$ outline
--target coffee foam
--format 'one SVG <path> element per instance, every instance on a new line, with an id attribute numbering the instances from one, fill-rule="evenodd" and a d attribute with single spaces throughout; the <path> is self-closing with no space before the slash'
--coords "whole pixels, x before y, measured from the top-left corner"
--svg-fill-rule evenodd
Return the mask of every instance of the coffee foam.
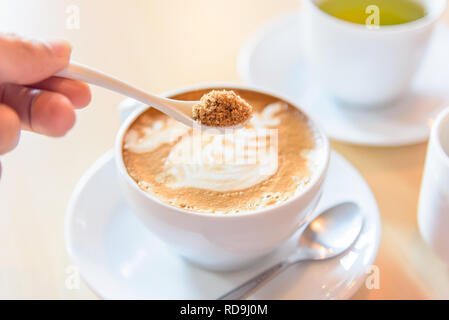
<path id="1" fill-rule="evenodd" d="M 142 189 L 170 204 L 188 210 L 200 212 L 232 213 L 255 210 L 283 202 L 303 191 L 324 159 L 324 155 L 319 136 L 310 125 L 304 115 L 284 102 L 274 101 L 268 104 L 252 100 L 248 101 L 256 106 L 253 116 L 245 128 L 223 135 L 213 135 L 193 130 L 165 116 L 143 114 L 129 130 L 125 137 L 123 146 L 125 164 L 129 173 Z"/>
<path id="2" fill-rule="evenodd" d="M 124 139 L 124 148 L 135 153 L 143 153 L 150 152 L 157 148 L 163 144 L 170 144 L 177 140 L 179 136 L 186 134 L 189 130 L 189 127 L 183 125 L 179 126 L 177 121 L 172 118 L 157 120 L 145 127 L 134 130 L 132 129 L 128 131 Z"/>
<path id="3" fill-rule="evenodd" d="M 288 105 L 281 103 L 273 103 L 265 108 L 261 113 L 255 113 L 248 126 L 244 129 L 232 130 L 225 134 L 212 135 L 195 130 L 190 134 L 184 136 L 172 149 L 165 163 L 165 170 L 158 178 L 161 183 L 165 183 L 172 188 L 180 188 L 191 187 L 222 192 L 240 190 L 254 186 L 268 178 L 277 171 L 278 163 L 277 131 L 271 128 L 280 124 L 280 120 L 277 114 Z"/>

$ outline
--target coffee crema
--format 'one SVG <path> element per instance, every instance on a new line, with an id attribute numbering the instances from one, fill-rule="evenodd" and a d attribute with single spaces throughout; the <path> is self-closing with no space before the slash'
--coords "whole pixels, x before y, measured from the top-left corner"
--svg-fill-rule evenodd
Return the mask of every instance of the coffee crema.
<path id="1" fill-rule="evenodd" d="M 215 134 L 188 127 L 152 108 L 145 111 L 133 122 L 124 136 L 123 145 L 123 160 L 128 173 L 136 182 L 141 189 L 168 204 L 185 210 L 202 213 L 233 213 L 253 211 L 281 203 L 301 192 L 310 181 L 320 164 L 325 161 L 323 142 L 303 113 L 287 103 L 269 95 L 248 90 L 232 89 L 253 107 L 253 116 L 242 129 L 225 131 L 225 134 Z M 197 90 L 178 95 L 171 98 L 182 100 L 197 100 L 209 90 Z"/>

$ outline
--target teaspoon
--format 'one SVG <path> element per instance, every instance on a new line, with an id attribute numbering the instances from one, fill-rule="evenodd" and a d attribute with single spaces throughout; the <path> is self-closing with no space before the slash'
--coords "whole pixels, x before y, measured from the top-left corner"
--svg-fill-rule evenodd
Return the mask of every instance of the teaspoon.
<path id="1" fill-rule="evenodd" d="M 232 300 L 245 299 L 282 272 L 291 266 L 303 261 L 330 259 L 341 254 L 349 248 L 355 241 L 358 237 L 363 227 L 364 219 L 361 213 L 358 205 L 352 202 L 344 202 L 328 209 L 322 213 L 309 224 L 300 237 L 296 251 L 285 260 L 267 269 L 231 291 L 218 298 L 218 300 Z"/>
<path id="2" fill-rule="evenodd" d="M 241 125 L 225 127 L 212 127 L 200 124 L 192 118 L 192 107 L 200 101 L 184 101 L 165 98 L 145 91 L 127 83 L 113 76 L 73 61 L 65 68 L 54 75 L 58 77 L 62 77 L 85 82 L 95 85 L 117 92 L 153 107 L 188 126 L 198 128 L 202 130 L 214 130 L 218 133 L 223 133 L 227 129 L 239 129 Z"/>

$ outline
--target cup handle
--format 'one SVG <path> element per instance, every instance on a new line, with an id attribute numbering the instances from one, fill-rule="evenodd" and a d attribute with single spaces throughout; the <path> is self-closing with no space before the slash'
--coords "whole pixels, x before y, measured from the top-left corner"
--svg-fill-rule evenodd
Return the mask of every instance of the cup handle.
<path id="1" fill-rule="evenodd" d="M 138 101 L 131 98 L 127 98 L 121 102 L 118 106 L 118 112 L 120 121 L 123 123 L 126 119 L 129 116 L 137 110 L 142 110 L 146 108 L 147 107 L 145 104 L 141 103 Z"/>

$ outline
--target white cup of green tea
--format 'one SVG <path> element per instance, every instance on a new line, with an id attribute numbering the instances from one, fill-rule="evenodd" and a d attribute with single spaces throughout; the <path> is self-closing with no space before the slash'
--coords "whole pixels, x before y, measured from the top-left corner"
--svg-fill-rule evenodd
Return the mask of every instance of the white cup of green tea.
<path id="1" fill-rule="evenodd" d="M 363 108 L 370 107 L 382 107 L 399 98 L 406 93 L 415 74 L 419 68 L 429 42 L 435 23 L 445 10 L 447 0 L 305 0 L 304 28 L 306 43 L 306 56 L 314 75 L 331 95 L 347 104 Z"/>

